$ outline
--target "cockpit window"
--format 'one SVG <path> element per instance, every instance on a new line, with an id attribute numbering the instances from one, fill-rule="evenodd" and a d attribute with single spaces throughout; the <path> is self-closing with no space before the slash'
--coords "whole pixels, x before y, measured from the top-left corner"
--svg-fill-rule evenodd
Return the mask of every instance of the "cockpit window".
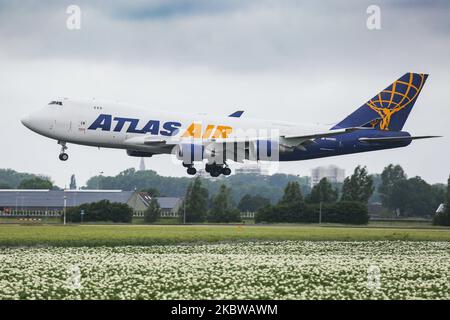
<path id="1" fill-rule="evenodd" d="M 62 102 L 60 101 L 52 101 L 48 104 L 51 105 L 57 105 L 62 106 Z"/>

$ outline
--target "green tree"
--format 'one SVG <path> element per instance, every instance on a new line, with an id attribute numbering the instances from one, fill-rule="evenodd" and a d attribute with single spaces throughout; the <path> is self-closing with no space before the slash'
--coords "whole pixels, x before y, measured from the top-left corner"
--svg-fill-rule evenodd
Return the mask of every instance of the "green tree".
<path id="1" fill-rule="evenodd" d="M 338 193 L 336 189 L 334 189 L 332 185 L 328 181 L 326 178 L 322 178 L 317 185 L 315 185 L 312 189 L 308 199 L 310 203 L 318 203 L 322 202 L 327 203 L 336 202 L 338 198 Z"/>
<path id="2" fill-rule="evenodd" d="M 111 202 L 107 200 L 102 200 L 97 202 L 84 204 L 76 207 L 72 207 L 67 209 L 67 221 L 74 222 L 81 222 L 81 210 L 83 210 L 85 214 L 83 217 L 83 221 L 103 221 L 118 222 L 127 223 L 131 222 L 133 213 L 133 209 L 126 204 L 122 203 L 117 203 Z"/>
<path id="3" fill-rule="evenodd" d="M 292 205 L 296 205 L 304 202 L 304 199 L 300 189 L 300 186 L 298 182 L 292 181 L 294 182 L 288 182 L 284 190 L 284 193 L 278 204 L 283 205 L 281 204 Z"/>
<path id="4" fill-rule="evenodd" d="M 239 200 L 238 209 L 242 212 L 256 212 L 257 210 L 270 204 L 270 200 L 267 198 L 257 195 L 253 196 L 249 194 L 246 194 L 246 195 L 242 197 L 240 201 Z"/>
<path id="5" fill-rule="evenodd" d="M 54 188 L 52 183 L 48 178 L 34 177 L 35 178 L 26 179 L 21 181 L 18 187 L 18 189 L 50 189 Z"/>
<path id="6" fill-rule="evenodd" d="M 330 211 L 325 214 L 324 221 L 329 222 L 337 223 L 356 224 L 367 224 L 369 220 L 368 210 L 367 205 L 361 202 L 341 201 L 334 204 L 332 204 L 328 211 Z"/>
<path id="7" fill-rule="evenodd" d="M 378 189 L 381 199 L 383 206 L 386 208 L 394 209 L 392 206 L 392 197 L 396 196 L 392 192 L 394 185 L 400 181 L 403 181 L 407 179 L 407 177 L 402 167 L 399 165 L 390 164 L 384 168 L 381 174 L 381 183 Z"/>
<path id="8" fill-rule="evenodd" d="M 4 185 L 9 186 L 12 188 L 18 188 L 19 185 L 22 180 L 29 179 L 36 177 L 38 177 L 37 175 L 26 173 L 20 173 L 15 171 L 11 169 L 0 169 L 0 184 Z"/>
<path id="9" fill-rule="evenodd" d="M 76 190 L 77 188 L 76 179 L 74 174 L 72 174 L 70 180 L 70 185 L 69 189 L 72 190 Z"/>
<path id="10" fill-rule="evenodd" d="M 275 206 L 271 205 L 267 205 L 267 206 L 260 208 L 256 213 L 255 218 L 255 222 L 257 223 L 264 222 L 271 223 L 276 222 L 280 222 L 280 218 L 279 217 L 275 215 Z"/>
<path id="11" fill-rule="evenodd" d="M 391 192 L 392 195 L 390 201 L 392 207 L 399 211 L 400 215 L 405 216 L 424 216 L 431 215 L 436 209 L 443 198 L 439 196 L 439 192 L 420 177 L 417 176 L 406 180 L 400 180 L 393 185 Z"/>
<path id="12" fill-rule="evenodd" d="M 444 206 L 444 210 L 443 211 L 436 214 L 433 218 L 433 224 L 437 225 L 450 226 L 450 176 L 449 176 L 447 184 L 447 188 L 445 196 Z"/>
<path id="13" fill-rule="evenodd" d="M 209 213 L 208 220 L 212 222 L 241 222 L 240 213 L 233 205 L 231 194 L 231 189 L 227 188 L 226 185 L 222 184 L 218 193 L 213 197 L 212 202 L 211 209 Z"/>
<path id="14" fill-rule="evenodd" d="M 372 194 L 374 190 L 372 177 L 368 173 L 366 167 L 362 167 L 358 165 L 355 169 L 353 174 L 345 179 L 342 189 L 341 201 L 354 201 L 363 203 L 367 203 Z"/>
<path id="15" fill-rule="evenodd" d="M 302 216 L 305 211 L 305 204 L 303 196 L 301 192 L 299 182 L 293 181 L 287 184 L 284 190 L 284 194 L 278 203 L 273 209 L 276 216 L 278 216 L 278 221 L 283 222 L 298 222 L 302 220 Z"/>
<path id="16" fill-rule="evenodd" d="M 206 220 L 208 209 L 208 193 L 207 189 L 202 186 L 202 182 L 200 177 L 196 177 L 191 183 L 188 187 L 186 192 L 185 199 L 180 209 L 180 216 L 183 216 L 184 212 L 182 211 L 186 210 L 186 222 L 203 222 Z"/>
<path id="17" fill-rule="evenodd" d="M 150 222 L 150 223 L 154 222 L 160 217 L 161 213 L 161 209 L 159 204 L 156 198 L 152 198 L 147 209 L 146 210 L 144 214 L 144 221 L 146 222 Z"/>

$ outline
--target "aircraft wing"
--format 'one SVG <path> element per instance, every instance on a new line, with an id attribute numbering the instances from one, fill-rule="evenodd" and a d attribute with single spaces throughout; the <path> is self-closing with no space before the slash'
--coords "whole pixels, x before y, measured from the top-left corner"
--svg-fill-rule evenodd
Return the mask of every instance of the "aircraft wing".
<path id="1" fill-rule="evenodd" d="M 307 144 L 314 143 L 314 139 L 331 137 L 358 130 L 366 130 L 371 128 L 356 127 L 352 128 L 339 129 L 311 134 L 303 135 L 284 135 L 280 136 L 280 144 L 290 148 L 298 147 L 302 149 L 302 146 Z M 183 139 L 169 137 L 166 139 L 149 136 L 140 136 L 138 137 L 133 137 L 126 140 L 125 143 L 131 145 L 150 146 L 148 147 L 174 146 L 183 142 Z M 254 142 L 257 140 L 265 140 L 261 137 L 256 138 L 250 137 L 245 137 L 239 138 L 228 138 L 206 139 L 196 141 L 195 143 L 210 145 L 235 142 L 237 143 Z"/>

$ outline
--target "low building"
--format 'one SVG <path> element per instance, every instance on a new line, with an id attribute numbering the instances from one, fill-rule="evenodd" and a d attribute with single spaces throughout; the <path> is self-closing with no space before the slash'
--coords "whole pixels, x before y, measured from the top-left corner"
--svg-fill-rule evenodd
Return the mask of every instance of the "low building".
<path id="1" fill-rule="evenodd" d="M 155 197 L 161 209 L 161 217 L 179 217 L 178 212 L 180 207 L 182 203 L 182 198 L 172 197 Z M 152 199 L 152 198 L 148 193 L 144 192 L 136 192 L 130 200 L 131 204 L 138 216 L 143 216 L 144 212 L 148 207 Z"/>
<path id="2" fill-rule="evenodd" d="M 157 197 L 157 199 L 161 209 L 161 217 L 178 217 L 179 215 L 179 210 L 183 202 L 181 198 L 171 197 Z"/>
<path id="3" fill-rule="evenodd" d="M 269 169 L 269 165 L 261 163 L 246 163 L 235 169 L 235 174 L 250 174 L 265 175 L 269 175 L 270 171 Z"/>
<path id="4" fill-rule="evenodd" d="M 445 204 L 443 203 L 441 203 L 438 207 L 435 212 L 435 214 L 443 213 L 445 210 Z"/>
<path id="5" fill-rule="evenodd" d="M 72 207 L 87 203 L 96 202 L 103 200 L 107 200 L 111 202 L 127 203 L 134 191 L 108 190 L 33 190 L 11 189 L 0 190 L 0 211 L 7 212 L 43 211 L 50 212 L 59 212 L 63 210 L 64 206 L 68 207 Z"/>
<path id="6" fill-rule="evenodd" d="M 380 218 L 383 211 L 383 208 L 382 203 L 378 202 L 373 202 L 375 203 L 369 203 L 367 207 L 368 207 L 368 213 L 371 218 Z"/>
<path id="7" fill-rule="evenodd" d="M 128 204 L 133 210 L 138 215 L 142 214 L 147 208 L 151 198 L 147 193 L 142 192 L 115 190 L 33 190 L 11 189 L 4 189 L 0 191 L 0 214 L 7 215 L 58 215 L 63 211 L 64 207 L 72 207 L 103 200 L 107 200 L 113 202 Z M 181 198 L 163 197 L 157 198 L 162 210 L 162 215 L 167 216 L 175 216 L 181 203 Z"/>

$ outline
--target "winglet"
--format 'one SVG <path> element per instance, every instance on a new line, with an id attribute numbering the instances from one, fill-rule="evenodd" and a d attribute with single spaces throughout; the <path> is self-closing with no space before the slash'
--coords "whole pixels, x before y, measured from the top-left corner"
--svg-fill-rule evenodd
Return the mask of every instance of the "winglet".
<path id="1" fill-rule="evenodd" d="M 236 111 L 228 116 L 229 117 L 231 117 L 240 118 L 244 112 L 245 111 L 240 110 L 238 111 Z"/>

